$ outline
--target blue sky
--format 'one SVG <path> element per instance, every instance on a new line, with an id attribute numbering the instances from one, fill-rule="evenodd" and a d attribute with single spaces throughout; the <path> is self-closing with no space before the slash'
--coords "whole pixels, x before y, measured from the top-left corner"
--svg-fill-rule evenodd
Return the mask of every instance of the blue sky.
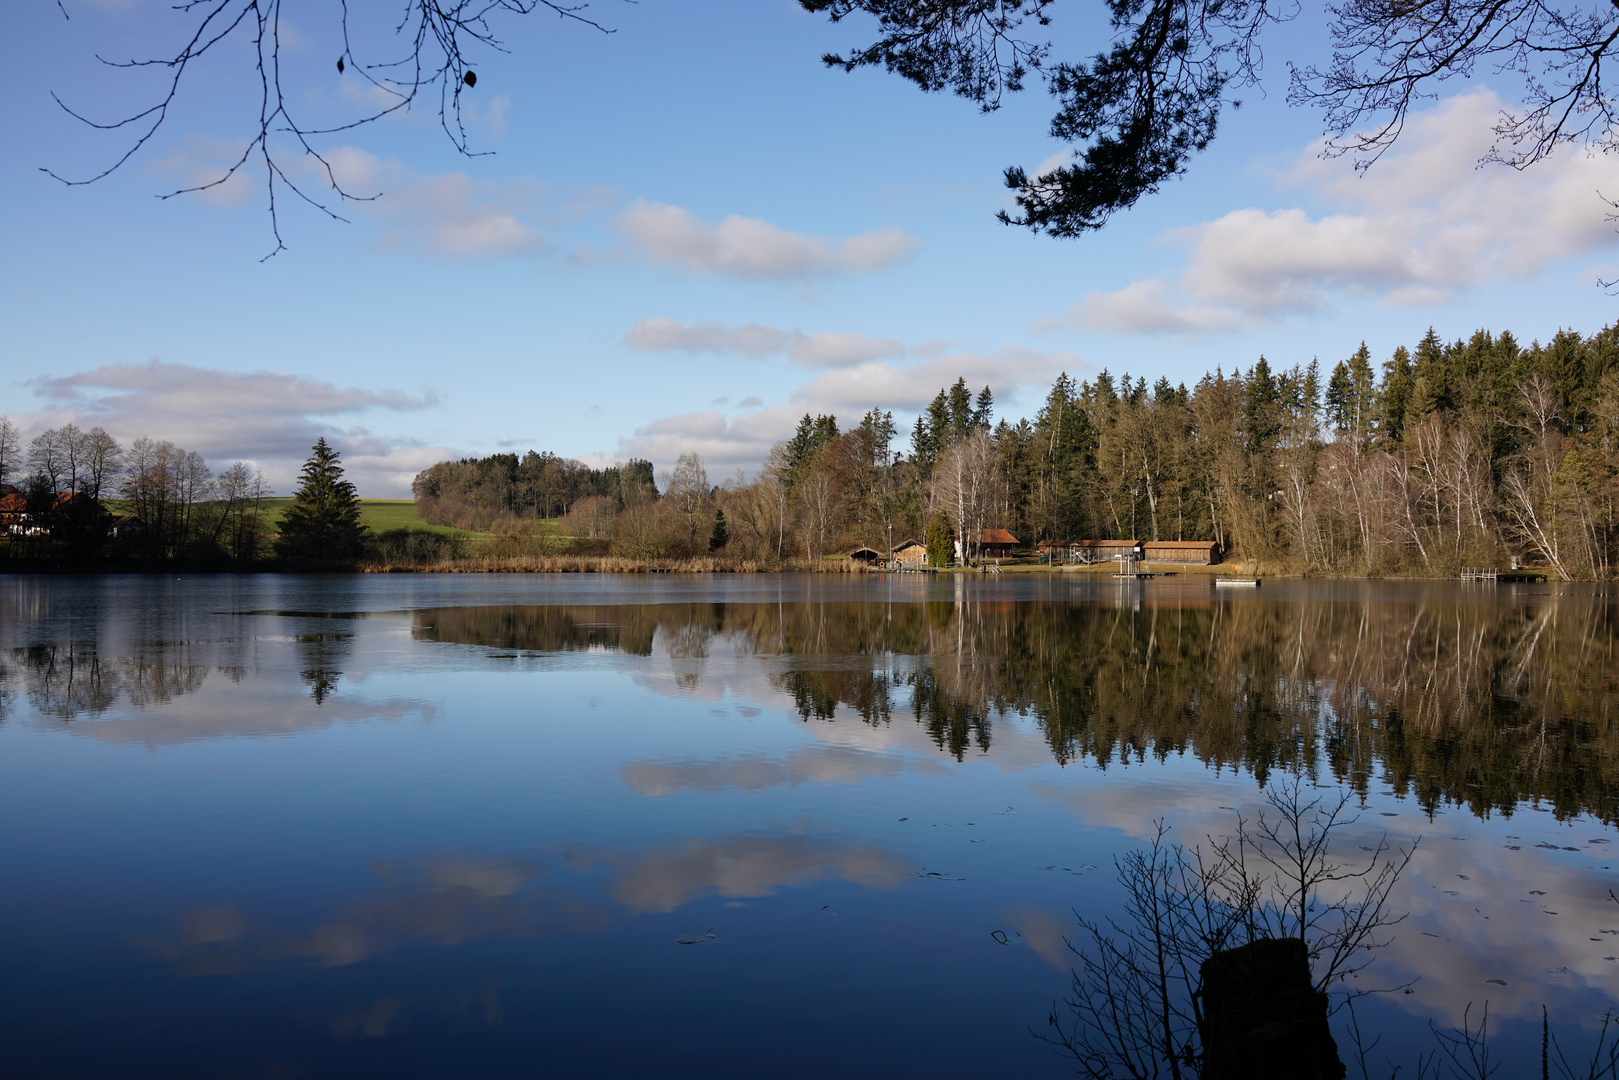
<path id="1" fill-rule="evenodd" d="M 127 145 L 63 115 L 49 95 L 103 118 L 150 97 L 149 73 L 102 69 L 93 58 L 157 55 L 181 29 L 166 0 L 63 0 L 22 0 L 0 12 L 0 109 L 8 150 L 0 164 L 0 232 L 6 239 L 0 305 L 0 407 L 30 434 L 68 420 L 172 440 L 222 465 L 253 461 L 283 492 L 316 435 L 333 439 L 365 495 L 405 495 L 413 473 L 443 457 L 533 447 L 598 463 L 645 455 L 664 468 L 684 449 L 702 453 L 713 479 L 751 468 L 806 410 L 852 420 L 875 404 L 903 423 L 956 375 L 993 387 L 1001 416 L 1031 415 L 1058 371 L 1088 378 L 1101 368 L 1188 381 L 1215 367 L 1338 361 L 1365 339 L 1379 360 L 1433 326 L 1448 339 L 1486 328 L 1544 340 L 1562 326 L 1593 332 L 1614 317 L 1615 301 L 1595 280 L 1619 275 L 1619 238 L 1597 191 L 1619 196 L 1619 161 L 1567 152 L 1524 173 L 1476 165 L 1507 84 L 1455 80 L 1415 118 L 1399 146 L 1364 176 L 1318 155 L 1320 116 L 1285 106 L 1286 60 L 1322 57 L 1321 27 L 1304 18 L 1269 39 L 1267 77 L 1186 176 L 1084 240 L 1056 241 L 997 224 L 1005 165 L 1038 166 L 1064 149 L 1046 136 L 1050 99 L 1036 86 L 991 115 L 876 72 L 829 72 L 818 56 L 866 40 L 869 24 L 831 26 L 788 1 L 594 3 L 611 36 L 541 15 L 500 24 L 512 53 L 479 56 L 468 130 L 477 158 L 457 155 L 428 107 L 320 143 L 346 181 L 381 198 L 346 208 L 347 225 L 287 204 L 281 224 L 289 249 L 273 258 L 261 178 L 248 176 L 204 197 L 156 198 L 219 165 L 257 114 L 246 48 L 228 44 L 189 74 L 186 93 L 158 136 L 119 173 L 91 187 L 66 188 L 39 171 L 92 175 Z M 311 119 L 352 115 L 365 94 L 352 71 L 340 77 L 331 0 L 286 0 L 290 100 Z M 1096 31 L 1057 8 L 1059 49 Z"/>

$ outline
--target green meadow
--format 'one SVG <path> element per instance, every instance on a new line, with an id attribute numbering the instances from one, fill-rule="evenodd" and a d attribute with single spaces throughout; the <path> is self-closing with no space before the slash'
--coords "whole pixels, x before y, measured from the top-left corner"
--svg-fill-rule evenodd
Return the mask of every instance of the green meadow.
<path id="1" fill-rule="evenodd" d="M 490 534 L 428 524 L 416 518 L 414 499 L 401 499 L 361 498 L 361 521 L 373 534 L 402 529 L 473 538 L 490 536 Z M 273 526 L 278 526 L 281 515 L 294 499 L 290 497 L 276 497 L 264 500 L 264 508 Z"/>

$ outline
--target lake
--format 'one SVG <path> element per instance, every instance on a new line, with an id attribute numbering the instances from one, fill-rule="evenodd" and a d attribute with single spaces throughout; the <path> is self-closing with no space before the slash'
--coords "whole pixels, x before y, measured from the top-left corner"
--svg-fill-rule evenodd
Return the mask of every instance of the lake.
<path id="1" fill-rule="evenodd" d="M 790 1076 L 1069 1077 L 1075 1067 L 1035 1037 L 1068 988 L 1076 916 L 1116 916 L 1123 897 L 1112 861 L 1144 843 L 1162 818 L 1182 843 L 1206 845 L 1262 806 L 1261 785 L 1301 774 L 1312 790 L 1349 790 L 1359 818 L 1342 836 L 1344 849 L 1421 842 L 1391 901 L 1406 917 L 1357 985 L 1409 988 L 1360 999 L 1359 1024 L 1383 1035 L 1370 1060 L 1412 1066 L 1442 1029 L 1488 1006 L 1493 1043 L 1512 1069 L 1537 1066 L 1543 1005 L 1564 1044 L 1588 1050 L 1604 1012 L 1619 1004 L 1619 606 L 1599 588 L 1411 582 L 1269 582 L 1259 592 L 1221 596 L 1196 576 L 1124 584 L 1089 576 L 255 576 L 0 577 L 0 1071 L 9 1077 Z"/>

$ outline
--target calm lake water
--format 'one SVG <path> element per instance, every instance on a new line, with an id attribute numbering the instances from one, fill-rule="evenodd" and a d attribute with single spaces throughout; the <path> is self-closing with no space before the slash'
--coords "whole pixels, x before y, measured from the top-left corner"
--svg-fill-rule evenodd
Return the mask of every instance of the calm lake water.
<path id="1" fill-rule="evenodd" d="M 1256 594 L 1217 596 L 1202 578 L 1112 583 L 1111 579 L 545 576 L 0 577 L 0 1072 L 9 1077 L 798 1076 L 1059 1077 L 1074 1070 L 1032 1036 L 1066 988 L 1074 913 L 1106 917 L 1121 901 L 1111 859 L 1138 846 L 1161 816 L 1185 843 L 1230 832 L 1234 810 L 1255 811 L 1263 781 L 1300 770 L 1321 787 L 1349 786 L 1364 809 L 1344 844 L 1422 841 L 1395 898 L 1408 917 L 1363 983 L 1415 985 L 1361 1006 L 1362 1025 L 1385 1034 L 1373 1057 L 1410 1064 L 1441 1027 L 1486 1003 L 1510 1069 L 1537 1054 L 1543 1003 L 1566 1040 L 1585 1041 L 1619 997 L 1619 648 L 1615 598 L 1594 590 L 1422 583 L 1269 583 Z"/>

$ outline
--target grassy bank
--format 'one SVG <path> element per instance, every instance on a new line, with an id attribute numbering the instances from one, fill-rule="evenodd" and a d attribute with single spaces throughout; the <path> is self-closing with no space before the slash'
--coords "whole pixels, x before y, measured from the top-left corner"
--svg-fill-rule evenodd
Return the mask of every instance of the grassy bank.
<path id="1" fill-rule="evenodd" d="M 445 526 L 430 525 L 416 517 L 414 499 L 361 498 L 361 522 L 374 534 L 398 530 L 405 530 L 471 539 L 490 537 L 494 534 L 463 530 Z M 278 530 L 282 515 L 293 502 L 292 497 L 274 497 L 263 500 L 263 509 L 270 527 Z"/>

